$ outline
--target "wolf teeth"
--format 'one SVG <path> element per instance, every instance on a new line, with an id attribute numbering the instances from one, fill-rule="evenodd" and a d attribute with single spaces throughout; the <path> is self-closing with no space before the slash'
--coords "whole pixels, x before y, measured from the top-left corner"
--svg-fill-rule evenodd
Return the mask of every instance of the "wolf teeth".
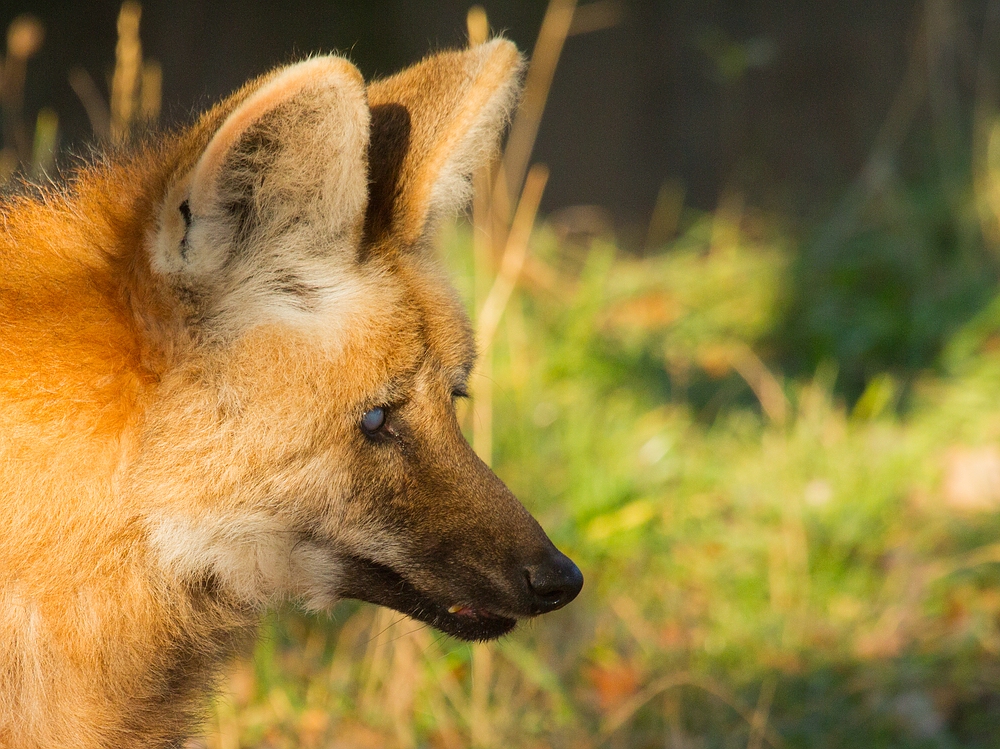
<path id="1" fill-rule="evenodd" d="M 449 615 L 450 614 L 454 614 L 459 612 L 463 607 L 460 605 L 455 605 L 451 606 L 448 610 Z"/>

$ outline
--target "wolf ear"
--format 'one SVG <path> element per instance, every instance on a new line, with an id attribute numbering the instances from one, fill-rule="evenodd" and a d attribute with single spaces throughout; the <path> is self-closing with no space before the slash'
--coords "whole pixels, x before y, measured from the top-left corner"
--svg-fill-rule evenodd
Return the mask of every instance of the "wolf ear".
<path id="1" fill-rule="evenodd" d="M 293 266 L 311 249 L 314 260 L 317 246 L 303 233 L 322 234 L 321 247 L 331 255 L 341 243 L 356 248 L 361 238 L 367 194 L 367 149 L 369 119 L 363 80 L 357 69 L 345 59 L 330 56 L 314 58 L 277 71 L 234 96 L 236 103 L 196 156 L 193 167 L 178 174 L 163 200 L 152 246 L 152 267 L 185 291 L 186 298 L 196 298 L 208 305 L 226 289 L 248 292 L 247 286 L 274 286 L 275 278 L 288 277 L 289 263 Z M 211 121 L 211 112 L 200 127 Z"/>
<path id="2" fill-rule="evenodd" d="M 369 148 L 370 196 L 365 226 L 366 242 L 376 243 L 390 235 L 408 246 L 419 241 L 436 218 L 461 209 L 470 195 L 470 175 L 487 160 L 497 146 L 499 135 L 517 98 L 522 59 L 515 46 L 508 40 L 498 39 L 469 49 L 436 54 L 392 77 L 368 86 L 368 99 L 371 112 L 371 134 Z"/>

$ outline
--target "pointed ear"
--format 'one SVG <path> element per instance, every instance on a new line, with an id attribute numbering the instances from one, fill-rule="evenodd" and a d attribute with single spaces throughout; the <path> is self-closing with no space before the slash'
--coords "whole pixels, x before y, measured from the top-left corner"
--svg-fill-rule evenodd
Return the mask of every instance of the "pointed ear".
<path id="1" fill-rule="evenodd" d="M 249 294 L 279 294 L 283 280 L 286 288 L 312 283 L 298 272 L 322 254 L 334 255 L 340 245 L 351 246 L 352 256 L 360 242 L 367 196 L 367 151 L 369 117 L 363 80 L 357 69 L 343 58 L 317 57 L 276 71 L 234 96 L 236 103 L 205 144 L 187 163 L 195 165 L 177 174 L 162 203 L 152 243 L 152 267 L 182 292 L 183 298 L 198 307 L 197 316 L 216 316 L 228 306 L 224 298 L 237 294 L 246 304 Z"/>
<path id="2" fill-rule="evenodd" d="M 366 240 L 372 243 L 391 235 L 407 246 L 418 241 L 437 217 L 458 211 L 470 196 L 470 175 L 489 160 L 517 97 L 522 59 L 515 46 L 507 40 L 497 39 L 466 50 L 439 53 L 392 77 L 369 85 L 367 94 L 372 116 L 369 152 L 371 187 L 365 230 Z"/>

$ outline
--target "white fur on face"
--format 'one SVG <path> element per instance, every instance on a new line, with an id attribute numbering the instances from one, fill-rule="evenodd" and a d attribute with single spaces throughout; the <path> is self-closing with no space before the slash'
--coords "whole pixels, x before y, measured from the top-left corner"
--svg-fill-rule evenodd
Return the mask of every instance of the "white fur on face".
<path id="1" fill-rule="evenodd" d="M 178 579 L 196 581 L 211 575 L 227 593 L 250 605 L 265 606 L 287 598 L 299 599 L 308 608 L 318 610 L 327 608 L 335 602 L 336 583 L 339 570 L 337 560 L 331 549 L 303 538 L 276 518 L 259 512 L 234 515 L 202 515 L 198 517 L 172 514 L 148 520 L 150 544 L 162 569 Z"/>

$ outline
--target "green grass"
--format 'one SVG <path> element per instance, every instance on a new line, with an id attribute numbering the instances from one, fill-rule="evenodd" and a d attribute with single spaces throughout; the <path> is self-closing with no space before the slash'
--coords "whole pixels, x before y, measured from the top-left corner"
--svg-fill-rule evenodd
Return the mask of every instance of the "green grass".
<path id="1" fill-rule="evenodd" d="M 626 258 L 598 241 L 580 259 L 543 228 L 536 233 L 531 252 L 557 272 L 559 284 L 551 289 L 524 287 L 513 297 L 495 344 L 494 379 L 495 469 L 586 573 L 586 589 L 571 607 L 529 624 L 496 645 L 469 647 L 367 606 L 345 603 L 327 620 L 287 610 L 267 619 L 253 662 L 239 663 L 208 727 L 210 747 L 248 746 L 553 747 L 982 747 L 1000 745 L 1000 586 L 1000 451 L 999 301 L 951 331 L 927 369 L 896 375 L 887 367 L 849 405 L 838 385 L 836 346 L 808 375 L 784 380 L 776 367 L 782 352 L 773 342 L 798 302 L 793 247 L 776 231 L 726 233 L 707 216 L 695 218 L 670 248 L 646 259 Z M 767 363 L 787 402 L 784 421 L 768 418 L 736 365 L 749 349 Z M 467 299 L 471 288 L 467 234 L 456 230 L 445 237 L 446 252 Z"/>

